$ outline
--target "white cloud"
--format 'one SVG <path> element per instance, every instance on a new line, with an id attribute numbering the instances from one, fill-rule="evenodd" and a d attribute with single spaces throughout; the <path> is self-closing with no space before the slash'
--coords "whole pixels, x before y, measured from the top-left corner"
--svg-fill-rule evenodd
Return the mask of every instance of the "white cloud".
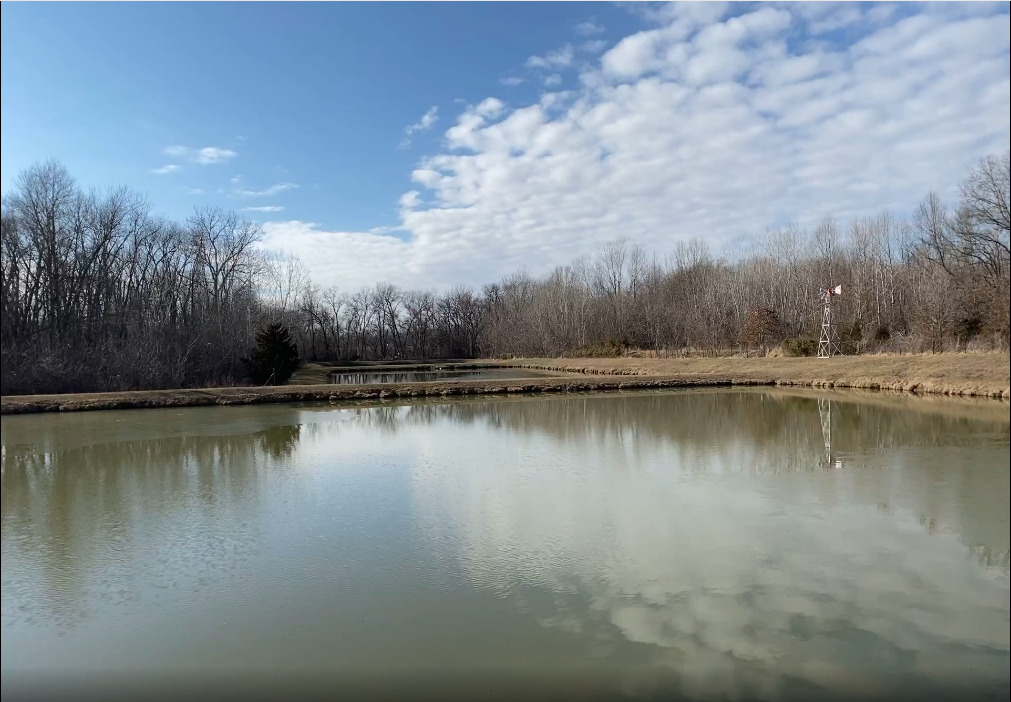
<path id="1" fill-rule="evenodd" d="M 325 284 L 335 283 L 344 288 L 386 280 L 406 285 L 430 285 L 420 266 L 409 260 L 414 246 L 394 236 L 380 232 L 355 232 L 327 231 L 315 223 L 298 221 L 264 222 L 264 246 L 270 249 L 286 250 L 299 254 L 316 277 L 321 271 L 326 273 L 325 279 L 318 277 L 318 282 Z"/>
<path id="2" fill-rule="evenodd" d="M 299 187 L 297 184 L 289 182 L 280 182 L 262 190 L 238 189 L 234 190 L 233 194 L 239 197 L 268 197 L 277 195 L 284 192 L 296 189 Z"/>
<path id="3" fill-rule="evenodd" d="M 465 108 L 445 134 L 445 148 L 420 160 L 411 175 L 416 190 L 399 203 L 403 239 L 387 236 L 377 244 L 367 232 L 330 234 L 310 224 L 284 225 L 294 242 L 310 242 L 303 255 L 321 281 L 354 285 L 382 279 L 420 285 L 482 284 L 524 267 L 534 273 L 548 271 L 621 234 L 662 255 L 679 239 L 702 236 L 718 251 L 788 218 L 810 228 L 826 214 L 845 219 L 876 214 L 885 208 L 905 214 L 931 189 L 953 198 L 966 169 L 984 154 L 1008 150 L 1011 130 L 1008 8 L 989 4 L 987 16 L 950 6 L 916 9 L 852 23 L 848 41 L 814 39 L 806 27 L 832 15 L 804 16 L 807 5 L 763 6 L 724 19 L 724 8 L 680 3 L 662 11 L 661 24 L 624 38 L 580 74 L 575 89 L 564 91 L 548 88 L 530 104 L 507 104 L 495 96 Z M 343 247 L 332 259 L 319 259 L 317 244 L 337 235 Z"/>
<path id="4" fill-rule="evenodd" d="M 450 145 L 457 148 L 475 148 L 474 136 L 479 128 L 483 126 L 487 121 L 496 118 L 505 108 L 504 103 L 496 98 L 490 96 L 475 106 L 468 107 L 458 120 L 458 124 L 446 131 L 446 136 Z"/>
<path id="5" fill-rule="evenodd" d="M 531 68 L 556 71 L 562 69 L 570 67 L 573 63 L 575 57 L 573 48 L 570 44 L 542 56 L 530 56 L 525 63 L 526 67 Z"/>
<path id="6" fill-rule="evenodd" d="M 187 194 L 192 195 L 202 195 L 206 192 L 204 188 L 187 187 L 186 190 Z"/>
<path id="7" fill-rule="evenodd" d="M 435 124 L 438 119 L 438 106 L 432 106 L 417 122 L 405 128 L 405 134 L 410 135 L 419 131 L 425 131 L 429 129 Z"/>
<path id="8" fill-rule="evenodd" d="M 421 203 L 420 193 L 416 190 L 412 190 L 401 196 L 399 200 L 399 206 L 404 209 L 411 209 L 420 205 Z"/>
<path id="9" fill-rule="evenodd" d="M 484 117 L 495 117 L 504 109 L 505 105 L 501 100 L 493 97 L 489 97 L 479 103 L 473 110 L 478 114 Z"/>
<path id="10" fill-rule="evenodd" d="M 154 174 L 170 174 L 178 172 L 182 168 L 177 164 L 168 164 L 161 167 L 153 169 L 150 171 Z"/>
<path id="11" fill-rule="evenodd" d="M 525 79 L 518 77 L 511 77 L 513 76 L 500 79 L 500 83 L 505 86 L 510 87 L 514 87 L 519 85 L 523 83 Z"/>
<path id="12" fill-rule="evenodd" d="M 604 32 L 604 26 L 593 18 L 586 21 L 578 23 L 575 27 L 576 33 L 582 36 L 590 36 Z"/>
<path id="13" fill-rule="evenodd" d="M 543 79 L 543 85 L 550 87 L 560 85 L 562 81 L 562 76 L 557 73 L 547 75 Z"/>
<path id="14" fill-rule="evenodd" d="M 649 23 L 664 26 L 680 26 L 686 28 L 696 27 L 718 21 L 726 14 L 730 6 L 729 2 L 646 2 L 624 3 L 624 8 Z"/>
<path id="15" fill-rule="evenodd" d="M 185 146 L 175 145 L 164 148 L 163 153 L 170 156 L 183 159 L 201 165 L 212 165 L 225 163 L 238 156 L 237 152 L 224 148 L 211 146 L 199 148 L 193 148 Z"/>
<path id="16" fill-rule="evenodd" d="M 256 212 L 261 212 L 266 213 L 283 211 L 285 207 L 274 205 L 270 205 L 266 206 L 245 207 L 243 211 Z"/>
<path id="17" fill-rule="evenodd" d="M 826 11 L 822 16 L 808 20 L 808 30 L 811 34 L 818 35 L 844 28 L 861 22 L 864 18 L 864 8 L 858 4 L 848 4 L 841 6 L 836 6 L 831 3 L 822 3 L 827 6 Z M 881 5 L 886 9 L 889 5 Z"/>
<path id="18" fill-rule="evenodd" d="M 427 110 L 417 122 L 408 126 L 404 130 L 404 137 L 398 148 L 405 148 L 410 145 L 412 136 L 417 133 L 431 129 L 438 120 L 438 106 L 433 106 Z"/>
<path id="19" fill-rule="evenodd" d="M 612 76 L 634 78 L 661 65 L 663 59 L 658 54 L 658 49 L 663 45 L 666 33 L 662 30 L 648 30 L 624 38 L 614 47 L 602 56 L 601 60 L 604 73 Z"/>

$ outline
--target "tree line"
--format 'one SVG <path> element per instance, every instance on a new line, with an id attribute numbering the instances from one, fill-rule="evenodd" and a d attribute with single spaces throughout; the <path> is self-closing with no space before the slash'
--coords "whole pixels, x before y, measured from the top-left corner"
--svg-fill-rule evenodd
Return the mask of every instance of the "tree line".
<path id="1" fill-rule="evenodd" d="M 304 360 L 333 361 L 500 356 L 611 355 L 634 349 L 664 356 L 814 352 L 821 314 L 818 290 L 840 284 L 845 292 L 833 301 L 838 337 L 844 352 L 892 351 L 909 352 L 1009 347 L 1009 155 L 985 157 L 964 179 L 956 204 L 930 193 L 906 221 L 885 213 L 841 225 L 828 217 L 809 233 L 793 225 L 769 231 L 746 251 L 717 257 L 701 238 L 675 242 L 666 254 L 648 252 L 628 239 L 616 238 L 596 253 L 538 276 L 519 271 L 477 291 L 460 286 L 446 291 L 406 290 L 385 282 L 353 291 L 315 285 L 298 258 L 263 249 L 261 226 L 230 211 L 200 207 L 182 223 L 157 216 L 145 198 L 125 188 L 102 192 L 84 190 L 56 161 L 37 164 L 20 174 L 3 200 L 0 251 L 0 383 L 3 394 L 206 386 L 246 382 L 255 336 L 271 323 L 285 326 Z"/>

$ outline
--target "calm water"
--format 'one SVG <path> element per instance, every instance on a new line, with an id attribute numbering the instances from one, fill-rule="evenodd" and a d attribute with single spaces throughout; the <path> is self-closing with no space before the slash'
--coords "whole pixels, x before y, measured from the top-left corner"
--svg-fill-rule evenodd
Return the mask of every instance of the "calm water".
<path id="1" fill-rule="evenodd" d="M 1007 404 L 837 394 L 822 396 L 760 391 L 689 391 L 486 400 L 346 409 L 312 406 L 270 406 L 123 411 L 2 417 L 2 669 L 5 700 L 24 690 L 93 693 L 202 690 L 292 695 L 299 693 L 474 699 L 541 694 L 562 698 L 835 700 L 912 697 L 1007 699 L 1009 684 L 1009 414 Z"/>
<path id="2" fill-rule="evenodd" d="M 548 377 L 558 377 L 561 373 L 550 373 L 518 368 L 490 368 L 492 369 L 466 370 L 413 371 L 337 372 L 331 373 L 330 382 L 337 384 L 396 383 L 434 381 L 473 380 L 506 380 Z"/>

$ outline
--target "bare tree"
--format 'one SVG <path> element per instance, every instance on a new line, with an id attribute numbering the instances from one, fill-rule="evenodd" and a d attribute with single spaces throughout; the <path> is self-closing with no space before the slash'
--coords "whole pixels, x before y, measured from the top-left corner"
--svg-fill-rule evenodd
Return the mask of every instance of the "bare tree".
<path id="1" fill-rule="evenodd" d="M 0 388 L 5 393 L 168 387 L 243 382 L 242 363 L 256 331 L 268 322 L 284 321 L 306 358 L 324 361 L 368 359 L 588 353 L 632 347 L 665 355 L 719 355 L 757 347 L 765 351 L 782 337 L 807 340 L 818 335 L 819 312 L 816 291 L 827 284 L 843 284 L 846 292 L 838 301 L 837 315 L 855 349 L 941 350 L 1008 346 L 1011 323 L 1009 284 L 1008 154 L 984 159 L 965 178 L 957 204 L 930 193 L 906 222 L 884 214 L 838 225 L 828 217 L 809 234 L 793 224 L 768 232 L 752 249 L 717 258 L 700 238 L 673 242 L 670 251 L 650 254 L 623 237 L 608 241 L 597 254 L 535 276 L 521 270 L 481 289 L 403 290 L 390 282 L 343 293 L 333 286 L 320 290 L 297 257 L 262 250 L 260 226 L 232 212 L 199 208 L 183 225 L 155 216 L 145 198 L 129 190 L 83 191 L 60 163 L 40 163 L 19 174 L 0 211 Z"/>

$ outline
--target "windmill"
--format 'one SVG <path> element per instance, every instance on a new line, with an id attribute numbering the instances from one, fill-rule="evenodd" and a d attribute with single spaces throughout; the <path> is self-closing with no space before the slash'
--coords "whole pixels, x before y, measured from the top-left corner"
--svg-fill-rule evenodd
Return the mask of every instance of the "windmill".
<path id="1" fill-rule="evenodd" d="M 823 312 L 820 336 L 817 355 L 820 358 L 827 358 L 839 354 L 839 345 L 836 339 L 835 332 L 832 321 L 831 301 L 834 296 L 842 295 L 842 286 L 838 285 L 833 288 L 825 288 L 820 291 L 820 295 L 823 305 Z"/>
<path id="2" fill-rule="evenodd" d="M 842 462 L 836 458 L 833 450 L 832 427 L 832 400 L 824 397 L 819 397 L 817 401 L 824 443 L 824 449 L 823 454 L 819 462 L 820 467 L 824 469 L 840 469 L 842 466 Z"/>

